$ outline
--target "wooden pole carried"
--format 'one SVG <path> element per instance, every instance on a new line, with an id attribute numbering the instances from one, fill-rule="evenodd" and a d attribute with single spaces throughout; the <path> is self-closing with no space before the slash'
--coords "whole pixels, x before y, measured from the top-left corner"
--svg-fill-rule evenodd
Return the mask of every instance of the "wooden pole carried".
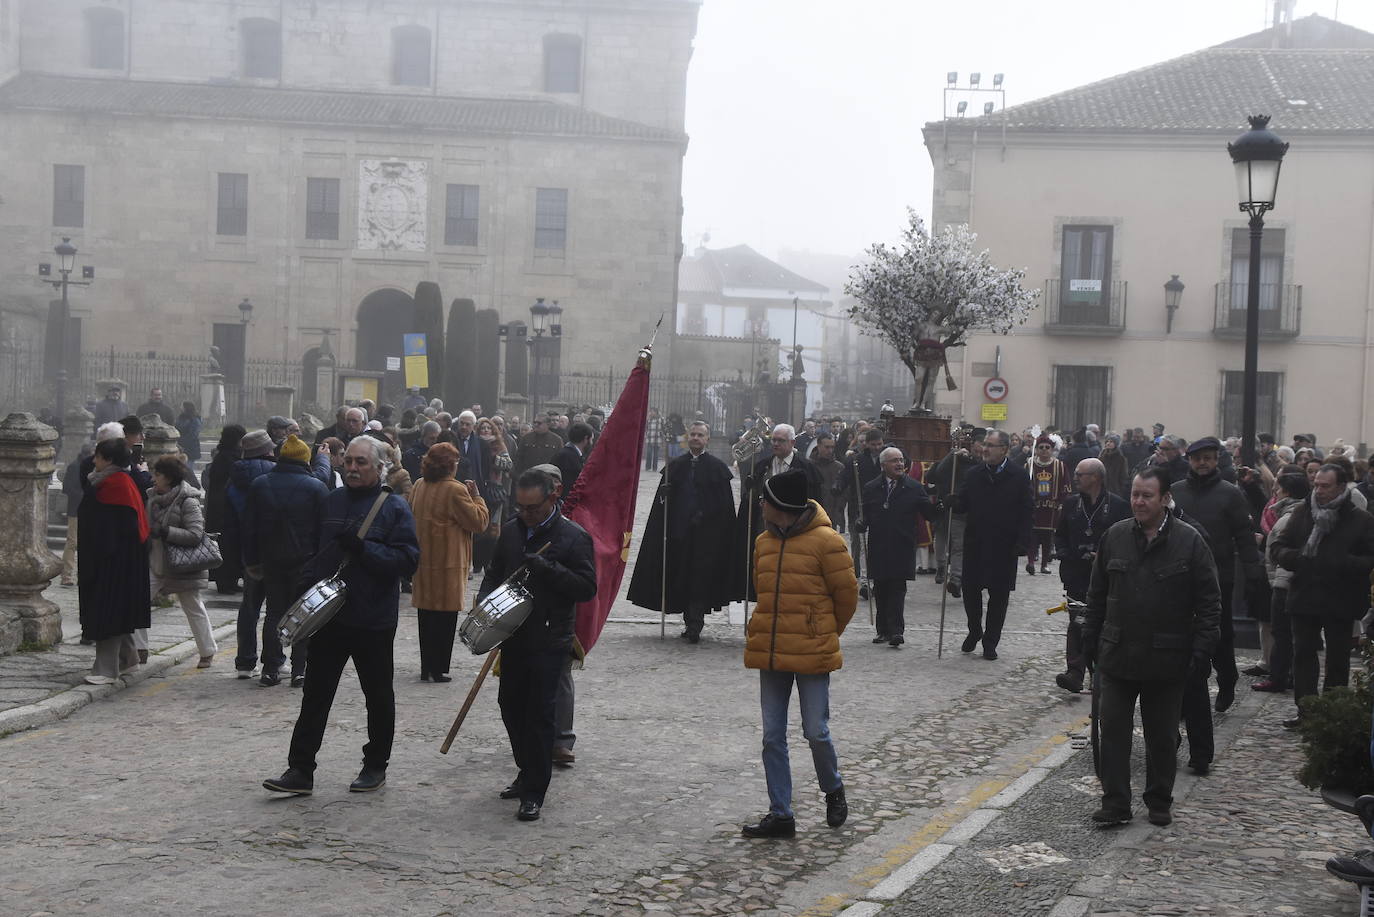
<path id="1" fill-rule="evenodd" d="M 500 651 L 498 647 L 488 653 L 440 749 L 442 754 L 447 754 L 481 687 Z"/>

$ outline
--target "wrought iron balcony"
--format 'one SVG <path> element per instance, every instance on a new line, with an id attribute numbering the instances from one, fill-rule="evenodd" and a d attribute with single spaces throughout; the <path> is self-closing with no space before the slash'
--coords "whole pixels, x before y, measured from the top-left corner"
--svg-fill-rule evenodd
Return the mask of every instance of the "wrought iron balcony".
<path id="1" fill-rule="evenodd" d="M 1302 286 L 1295 284 L 1260 284 L 1259 295 L 1259 331 L 1261 337 L 1273 339 L 1291 338 L 1300 335 Z M 1216 284 L 1214 334 L 1219 337 L 1243 338 L 1246 331 L 1246 318 L 1248 299 L 1248 283 L 1223 282 Z"/>
<path id="2" fill-rule="evenodd" d="M 1099 281 L 1065 281 L 1055 278 L 1045 280 L 1045 331 L 1049 334 L 1090 336 L 1113 336 L 1122 334 L 1126 325 L 1127 281 L 1113 281 L 1105 291 Z"/>

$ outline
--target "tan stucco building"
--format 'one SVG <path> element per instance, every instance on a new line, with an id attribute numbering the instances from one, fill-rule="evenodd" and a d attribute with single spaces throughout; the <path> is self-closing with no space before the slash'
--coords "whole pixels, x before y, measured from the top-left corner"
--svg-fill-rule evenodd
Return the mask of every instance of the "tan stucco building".
<path id="1" fill-rule="evenodd" d="M 1007 427 L 1019 429 L 1036 423 L 1070 429 L 1093 421 L 1113 430 L 1162 422 L 1181 435 L 1239 434 L 1249 242 L 1226 145 L 1246 129 L 1246 115 L 1266 113 L 1290 149 L 1283 164 L 1276 209 L 1267 217 L 1261 265 L 1260 430 L 1285 438 L 1302 431 L 1362 444 L 1374 441 L 1374 120 L 1369 103 L 1374 77 L 1374 35 L 1314 15 L 1164 63 L 976 118 L 954 118 L 925 125 L 924 138 L 935 171 L 934 227 L 967 222 L 1000 266 L 1027 268 L 1026 284 L 1043 292 L 1028 322 L 1008 336 L 973 335 L 958 367 L 960 391 L 940 394 L 937 406 L 976 421 L 1000 345 L 1002 377 L 1009 383 Z M 1176 274 L 1186 287 L 1173 315 L 1166 308 L 1164 284 Z"/>
<path id="2" fill-rule="evenodd" d="M 245 354 L 238 305 L 246 296 L 254 306 L 245 355 L 298 367 L 328 328 L 340 362 L 370 368 L 399 352 L 417 282 L 437 281 L 447 302 L 459 296 L 499 311 L 502 321 L 525 319 L 537 296 L 562 304 L 564 369 L 603 369 L 607 354 L 633 355 L 660 314 L 673 310 L 678 258 L 686 76 L 700 0 L 393 0 L 158 0 L 0 0 L 0 158 L 7 164 L 0 192 L 0 306 L 15 313 L 47 303 L 52 293 L 37 283 L 36 267 L 65 234 L 97 270 L 97 283 L 72 298 L 82 348 L 202 355 L 216 342 L 231 363 Z"/>

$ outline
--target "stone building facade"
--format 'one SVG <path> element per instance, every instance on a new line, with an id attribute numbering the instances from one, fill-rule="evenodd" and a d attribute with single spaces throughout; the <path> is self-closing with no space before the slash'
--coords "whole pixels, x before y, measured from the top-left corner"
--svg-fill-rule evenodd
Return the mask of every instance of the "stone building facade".
<path id="1" fill-rule="evenodd" d="M 0 0 L 0 157 L 8 164 L 0 186 L 0 275 L 6 295 L 45 303 L 50 294 L 30 279 L 61 236 L 70 236 L 82 262 L 97 265 L 97 283 L 72 297 L 83 347 L 205 354 L 213 342 L 235 357 L 301 362 L 327 333 L 342 362 L 364 365 L 400 353 L 399 333 L 410 330 L 410 295 L 419 281 L 437 281 L 447 302 L 462 296 L 499 312 L 503 321 L 524 319 L 537 296 L 561 302 L 565 368 L 603 367 L 605 353 L 633 353 L 662 312 L 672 310 L 679 253 L 685 86 L 699 0 L 159 0 Z M 255 308 L 244 336 L 238 304 L 246 297 Z M 386 346 L 359 345 L 359 337 L 386 339 Z"/>

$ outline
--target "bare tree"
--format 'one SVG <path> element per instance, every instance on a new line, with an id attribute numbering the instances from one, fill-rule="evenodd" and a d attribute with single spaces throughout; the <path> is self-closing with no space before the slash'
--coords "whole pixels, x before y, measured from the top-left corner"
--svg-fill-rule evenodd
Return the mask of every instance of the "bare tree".
<path id="1" fill-rule="evenodd" d="M 912 411 L 929 412 L 933 398 L 933 380 L 942 367 L 950 390 L 957 388 L 947 365 L 947 348 L 962 346 L 969 331 L 975 329 L 1005 334 L 1026 320 L 1040 292 L 1020 288 L 1025 269 L 1003 270 L 994 265 L 987 250 L 975 251 L 976 234 L 963 225 L 951 226 L 936 234 L 929 234 L 919 216 L 908 208 L 909 221 L 899 245 L 874 244 L 866 252 L 867 260 L 853 268 L 845 292 L 858 301 L 847 312 L 865 334 L 879 337 L 893 347 L 920 386 Z"/>

